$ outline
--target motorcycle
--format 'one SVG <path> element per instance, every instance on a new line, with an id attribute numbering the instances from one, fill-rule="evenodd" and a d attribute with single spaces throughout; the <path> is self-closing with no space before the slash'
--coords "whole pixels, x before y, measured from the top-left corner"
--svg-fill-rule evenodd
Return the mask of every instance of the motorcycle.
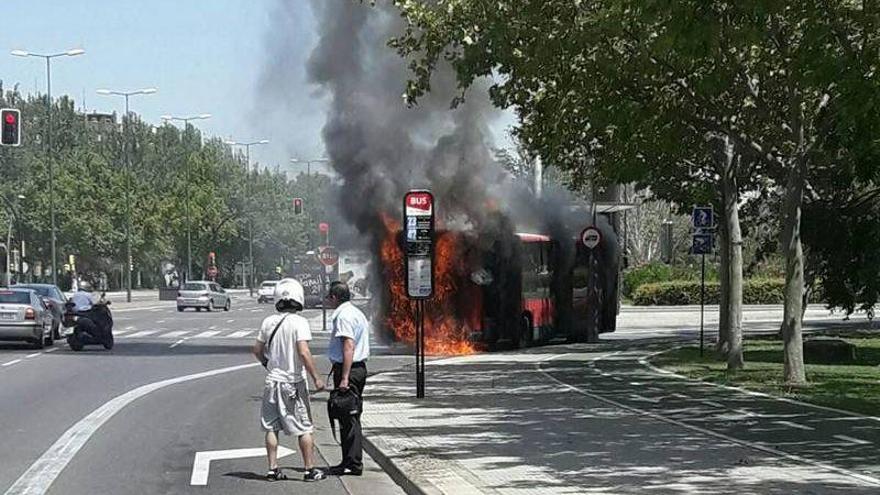
<path id="1" fill-rule="evenodd" d="M 76 311 L 74 302 L 66 302 L 63 325 L 67 329 L 73 329 L 66 332 L 68 346 L 74 351 L 81 351 L 87 345 L 100 345 L 110 351 L 114 346 L 113 329 L 113 321 L 110 309 L 110 301 L 106 300 L 105 294 L 102 294 L 101 299 L 97 302 L 88 311 Z"/>

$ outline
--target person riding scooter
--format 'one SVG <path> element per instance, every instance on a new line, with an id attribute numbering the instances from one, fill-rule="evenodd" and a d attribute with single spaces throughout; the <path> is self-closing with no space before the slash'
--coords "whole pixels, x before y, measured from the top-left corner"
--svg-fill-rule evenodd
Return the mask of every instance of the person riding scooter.
<path id="1" fill-rule="evenodd" d="M 112 332 L 113 321 L 109 308 L 109 303 L 102 294 L 101 301 L 95 302 L 91 290 L 91 284 L 83 282 L 67 304 L 66 326 L 74 326 L 74 333 L 67 338 L 68 343 L 72 350 L 79 351 L 86 345 L 101 345 L 108 349 L 112 349 L 114 343 Z"/>

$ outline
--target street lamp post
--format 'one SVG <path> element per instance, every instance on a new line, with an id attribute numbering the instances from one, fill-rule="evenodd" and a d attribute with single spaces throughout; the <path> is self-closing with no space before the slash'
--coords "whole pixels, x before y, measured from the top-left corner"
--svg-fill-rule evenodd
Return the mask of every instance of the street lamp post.
<path id="1" fill-rule="evenodd" d="M 249 226 L 249 264 L 251 268 L 251 271 L 249 279 L 249 294 L 253 298 L 254 278 L 253 237 L 253 218 L 251 213 L 248 220 Z M 268 144 L 269 140 L 263 140 L 248 142 L 238 142 L 230 140 L 225 143 L 231 146 L 245 146 L 246 158 L 247 185 L 250 186 L 250 146 Z"/>
<path id="2" fill-rule="evenodd" d="M 3 201 L 6 208 L 6 212 L 8 219 L 8 225 L 6 247 L 6 285 L 8 288 L 11 284 L 11 253 L 12 249 L 11 245 L 12 241 L 12 234 L 13 224 L 17 218 L 15 205 L 4 195 L 0 196 Z M 24 195 L 19 194 L 16 198 L 20 200 L 25 199 Z"/>
<path id="3" fill-rule="evenodd" d="M 49 174 L 50 217 L 51 231 L 51 265 L 53 284 L 57 285 L 57 270 L 56 231 L 55 206 L 54 185 L 54 171 L 51 147 L 52 125 L 51 69 L 51 59 L 64 56 L 76 56 L 84 54 L 85 50 L 77 48 L 65 52 L 50 54 L 39 54 L 30 52 L 23 50 L 15 50 L 11 51 L 11 55 L 21 57 L 37 57 L 45 59 L 46 63 L 47 93 L 47 121 L 45 141 L 46 145 L 46 157 L 48 166 Z"/>
<path id="4" fill-rule="evenodd" d="M 185 212 L 187 227 L 187 266 L 186 279 L 188 280 L 192 273 L 192 260 L 191 237 L 191 224 L 189 202 L 189 192 L 190 174 L 189 165 L 187 159 L 186 164 L 185 197 Z M 168 115 L 161 116 L 162 120 L 167 122 L 178 121 L 184 123 L 184 134 L 188 128 L 190 121 L 209 119 L 211 114 L 206 113 L 192 116 L 180 117 Z"/>
<path id="5" fill-rule="evenodd" d="M 105 89 L 98 89 L 96 94 L 108 96 L 122 96 L 125 100 L 125 114 L 123 117 L 123 142 L 125 165 L 126 182 L 125 197 L 125 218 L 126 252 L 126 259 L 124 263 L 124 269 L 127 274 L 126 281 L 126 295 L 127 302 L 131 302 L 132 280 L 132 257 L 130 232 L 131 228 L 130 203 L 130 192 L 131 188 L 130 177 L 131 160 L 129 148 L 129 122 L 130 117 L 129 102 L 129 97 L 137 95 L 148 95 L 156 92 L 156 88 L 147 88 L 133 91 L 116 91 Z"/>

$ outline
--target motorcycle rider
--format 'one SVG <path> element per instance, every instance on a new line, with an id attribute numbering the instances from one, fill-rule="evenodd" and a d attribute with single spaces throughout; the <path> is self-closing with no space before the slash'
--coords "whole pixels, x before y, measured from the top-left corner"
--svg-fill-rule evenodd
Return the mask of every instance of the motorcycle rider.
<path id="1" fill-rule="evenodd" d="M 100 303 L 96 303 L 91 292 L 91 284 L 84 280 L 80 285 L 79 289 L 71 298 L 72 311 L 78 317 L 74 329 L 74 333 L 68 339 L 68 343 L 72 349 L 77 351 L 82 349 L 84 345 L 102 345 L 108 350 L 113 347 L 112 324 L 112 317 L 103 296 Z"/>

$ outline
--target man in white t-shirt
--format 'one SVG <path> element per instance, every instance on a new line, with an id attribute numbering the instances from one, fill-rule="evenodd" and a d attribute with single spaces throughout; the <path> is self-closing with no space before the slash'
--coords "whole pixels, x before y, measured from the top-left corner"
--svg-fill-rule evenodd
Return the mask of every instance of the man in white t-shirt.
<path id="1" fill-rule="evenodd" d="M 304 308 L 304 292 L 301 284 L 293 279 L 283 279 L 275 286 L 274 299 L 278 313 L 267 317 L 263 322 L 252 352 L 267 370 L 261 410 L 261 425 L 266 434 L 266 448 L 269 467 L 266 478 L 271 481 L 288 479 L 277 465 L 278 431 L 284 431 L 287 435 L 297 435 L 306 473 L 304 481 L 317 481 L 327 478 L 322 470 L 315 468 L 312 435 L 313 429 L 306 372 L 311 376 L 317 392 L 324 388 L 324 383 L 318 374 L 308 344 L 312 337 L 308 321 L 297 313 Z"/>

